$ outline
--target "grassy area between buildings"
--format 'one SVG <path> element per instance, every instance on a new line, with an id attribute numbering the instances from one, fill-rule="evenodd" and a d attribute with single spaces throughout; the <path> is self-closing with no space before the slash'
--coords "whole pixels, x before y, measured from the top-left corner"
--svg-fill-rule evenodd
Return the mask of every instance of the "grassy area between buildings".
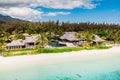
<path id="1" fill-rule="evenodd" d="M 90 47 L 86 48 L 82 47 L 70 47 L 56 48 L 44 48 L 40 50 L 30 49 L 31 48 L 25 49 L 14 50 L 10 50 L 4 51 L 6 52 L 2 55 L 5 57 L 14 56 L 27 55 L 39 54 L 43 54 L 47 53 L 45 54 L 52 53 L 59 53 L 68 52 L 75 51 L 88 50 L 99 49 L 97 50 L 106 49 L 112 48 L 108 46 L 93 46 L 95 47 Z"/>

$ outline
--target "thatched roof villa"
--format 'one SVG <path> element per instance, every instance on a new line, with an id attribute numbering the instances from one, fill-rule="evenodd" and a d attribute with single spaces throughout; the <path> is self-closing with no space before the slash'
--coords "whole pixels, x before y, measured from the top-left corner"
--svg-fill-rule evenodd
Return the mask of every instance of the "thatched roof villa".
<path id="1" fill-rule="evenodd" d="M 24 40 L 23 41 L 27 49 L 28 48 L 33 48 L 35 46 L 35 42 L 38 38 L 38 36 L 33 36 L 29 37 L 25 37 L 27 38 Z"/>
<path id="2" fill-rule="evenodd" d="M 76 32 L 66 32 L 60 37 L 60 41 L 65 43 L 66 45 L 69 44 L 67 45 L 71 44 L 72 43 L 74 45 L 81 46 L 87 41 L 82 41 L 80 40 L 75 36 Z M 95 39 L 94 38 L 93 43 L 97 43 L 104 42 L 106 41 L 104 40 L 97 35 L 94 35 Z M 70 46 L 71 46 L 72 45 L 70 45 Z"/>
<path id="3" fill-rule="evenodd" d="M 75 37 L 76 32 L 65 32 L 60 38 L 61 41 L 66 42 L 79 42 L 79 39 Z"/>
<path id="4" fill-rule="evenodd" d="M 8 50 L 11 49 L 17 49 L 24 48 L 25 47 L 25 43 L 24 45 L 23 40 L 19 39 L 20 40 L 14 40 L 10 43 L 6 44 L 6 46 Z"/>
<path id="5" fill-rule="evenodd" d="M 66 32 L 60 37 L 60 41 L 62 41 L 59 43 L 63 43 L 67 45 L 68 47 L 79 46 L 83 45 L 85 42 L 86 41 L 81 41 L 75 36 L 76 32 Z"/>
<path id="6" fill-rule="evenodd" d="M 20 39 L 12 41 L 13 42 L 9 43 L 6 44 L 6 48 L 9 50 L 10 49 L 15 49 L 28 48 L 33 48 L 35 45 L 35 41 L 37 40 L 38 36 L 33 36 L 27 35 L 26 37 L 25 35 L 25 40 Z"/>

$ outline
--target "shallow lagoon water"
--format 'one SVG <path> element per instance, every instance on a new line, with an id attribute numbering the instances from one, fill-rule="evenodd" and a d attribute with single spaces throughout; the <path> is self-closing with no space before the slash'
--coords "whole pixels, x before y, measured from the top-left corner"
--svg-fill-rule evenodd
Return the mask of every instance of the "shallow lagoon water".
<path id="1" fill-rule="evenodd" d="M 26 65 L 26 67 L 17 68 L 13 68 L 6 70 L 1 70 L 0 73 L 0 80 L 120 80 L 120 56 L 116 55 L 117 56 L 111 56 L 95 59 L 89 59 L 85 60 L 77 59 L 74 60 L 74 59 L 67 61 L 46 64 L 42 65 L 38 62 L 37 64 Z"/>

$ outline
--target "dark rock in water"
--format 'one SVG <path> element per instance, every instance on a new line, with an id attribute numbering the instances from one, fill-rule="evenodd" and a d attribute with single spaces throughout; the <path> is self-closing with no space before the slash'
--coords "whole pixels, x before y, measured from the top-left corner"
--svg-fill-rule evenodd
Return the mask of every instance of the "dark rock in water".
<path id="1" fill-rule="evenodd" d="M 76 74 L 76 77 L 77 75 L 80 79 L 82 76 L 80 74 Z"/>
<path id="2" fill-rule="evenodd" d="M 56 79 L 54 80 L 78 80 L 72 77 L 68 77 L 64 76 L 62 77 L 56 76 Z"/>

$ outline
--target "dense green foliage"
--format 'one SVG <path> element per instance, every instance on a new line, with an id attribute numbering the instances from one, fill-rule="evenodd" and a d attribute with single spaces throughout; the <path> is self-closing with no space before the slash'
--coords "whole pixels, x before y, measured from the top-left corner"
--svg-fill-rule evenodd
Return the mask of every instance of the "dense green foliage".
<path id="1" fill-rule="evenodd" d="M 25 33 L 34 34 L 38 34 L 43 32 L 47 32 L 48 34 L 49 35 L 48 38 L 51 38 L 49 37 L 50 35 L 52 38 L 53 34 L 52 33 L 60 35 L 62 34 L 62 32 L 72 31 L 79 32 L 83 31 L 84 34 L 88 34 L 86 33 L 93 34 L 97 34 L 104 39 L 108 40 L 109 41 L 113 41 L 115 43 L 120 43 L 120 25 L 114 24 L 108 24 L 102 23 L 104 24 L 91 23 L 87 22 L 89 23 L 72 23 L 66 22 L 66 23 L 64 22 L 60 23 L 59 21 L 53 22 L 55 21 L 51 21 L 47 22 L 14 22 L 0 23 L 0 30 L 3 30 L 1 31 L 3 32 L 0 31 L 0 33 L 1 33 L 3 33 L 5 37 L 6 33 L 11 35 L 12 34 L 16 34 L 14 33 L 19 34 Z"/>

